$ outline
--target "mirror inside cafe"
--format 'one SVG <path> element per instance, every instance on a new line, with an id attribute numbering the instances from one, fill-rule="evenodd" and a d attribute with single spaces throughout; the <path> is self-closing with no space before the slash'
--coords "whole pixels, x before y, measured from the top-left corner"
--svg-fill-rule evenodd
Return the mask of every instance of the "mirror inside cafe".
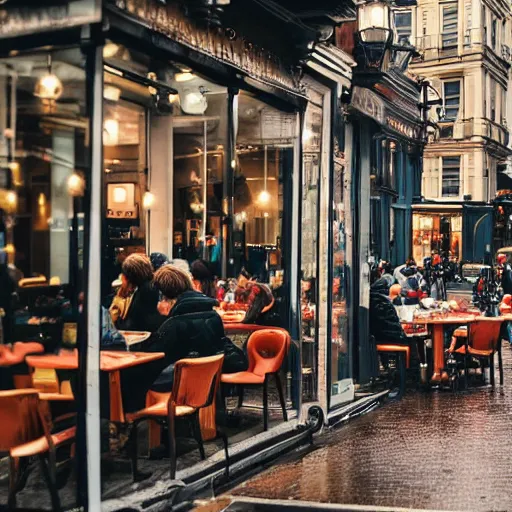
<path id="1" fill-rule="evenodd" d="M 102 500 L 128 493 L 133 483 L 176 477 L 217 453 L 227 474 L 229 463 L 226 447 L 251 438 L 294 416 L 297 392 L 294 349 L 289 333 L 290 209 L 298 117 L 294 112 L 278 109 L 253 93 L 230 89 L 178 62 L 160 61 L 110 40 L 104 47 L 103 98 L 103 203 L 101 215 L 102 252 L 94 261 L 101 265 L 100 399 Z M 0 141 L 0 293 L 2 321 L 0 416 L 8 423 L 15 414 L 24 421 L 25 437 L 17 439 L 21 427 L 14 425 L 11 437 L 3 448 L 0 503 L 30 505 L 36 492 L 43 508 L 74 505 L 80 470 L 77 464 L 76 413 L 84 406 L 78 353 L 83 345 L 84 299 L 90 286 L 85 258 L 88 227 L 87 188 L 90 183 L 90 118 L 84 57 L 78 49 L 29 54 L 0 60 L 0 124 L 4 136 Z M 273 369 L 263 379 L 254 369 L 262 352 Z M 42 438 L 51 447 L 40 452 L 29 442 Z"/>

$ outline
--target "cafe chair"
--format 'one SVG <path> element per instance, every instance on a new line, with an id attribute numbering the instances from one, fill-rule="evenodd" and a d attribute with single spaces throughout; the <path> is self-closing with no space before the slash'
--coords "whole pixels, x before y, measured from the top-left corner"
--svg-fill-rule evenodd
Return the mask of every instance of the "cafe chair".
<path id="1" fill-rule="evenodd" d="M 169 436 L 170 466 L 170 475 L 173 480 L 176 474 L 176 447 L 175 420 L 185 418 L 189 420 L 193 436 L 198 444 L 202 460 L 206 459 L 199 420 L 200 411 L 211 406 L 214 402 L 220 381 L 221 370 L 224 358 L 224 354 L 214 356 L 190 359 L 183 359 L 176 362 L 174 366 L 174 377 L 172 393 L 153 393 L 153 397 L 160 398 L 154 404 L 134 413 L 126 414 L 126 420 L 131 425 L 130 446 L 133 480 L 139 481 L 147 476 L 139 472 L 137 467 L 138 455 L 137 430 L 138 423 L 146 420 L 155 421 L 161 424 L 167 424 Z M 228 442 L 225 434 L 217 430 L 217 434 L 223 441 L 226 460 L 226 476 L 229 477 L 229 465 Z"/>
<path id="2" fill-rule="evenodd" d="M 263 386 L 263 409 L 264 431 L 268 430 L 268 383 L 270 376 L 274 376 L 277 388 L 284 421 L 288 421 L 283 387 L 280 375 L 281 367 L 290 347 L 291 339 L 289 333 L 281 329 L 266 328 L 252 333 L 247 343 L 247 353 L 249 364 L 248 370 L 231 374 L 222 374 L 221 383 L 238 386 L 239 393 L 238 408 L 242 407 L 243 403 L 244 386 Z"/>
<path id="3" fill-rule="evenodd" d="M 399 396 L 402 397 L 406 390 L 406 376 L 407 370 L 410 366 L 410 347 L 406 345 L 390 344 L 377 344 L 376 349 L 379 354 L 385 353 L 389 354 L 390 353 L 396 357 L 397 363 L 397 368 L 399 375 Z"/>
<path id="4" fill-rule="evenodd" d="M 35 342 L 15 342 L 12 347 L 5 345 L 0 345 L 0 367 L 6 367 L 11 368 L 20 365 L 24 365 L 25 359 L 28 355 L 43 354 L 45 349 L 42 344 Z M 28 388 L 32 387 L 32 381 L 27 368 L 19 370 L 19 368 L 13 372 L 12 379 L 15 388 L 20 389 Z"/>
<path id="5" fill-rule="evenodd" d="M 503 385 L 503 365 L 501 349 L 501 331 L 502 319 L 498 317 L 480 317 L 469 326 L 469 334 L 466 338 L 466 344 L 455 350 L 455 353 L 464 356 L 464 367 L 466 386 L 468 381 L 468 361 L 471 357 L 488 362 L 490 370 L 490 380 L 493 387 L 495 386 L 494 363 L 494 356 L 497 352 L 498 358 L 500 381 L 500 385 Z"/>
<path id="6" fill-rule="evenodd" d="M 39 399 L 38 391 L 34 389 L 17 390 L 0 391 L 0 425 L 2 426 L 0 436 L 0 454 L 9 457 L 9 483 L 8 508 L 13 510 L 16 506 L 16 495 L 24 486 L 22 467 L 26 467 L 29 459 L 37 457 L 41 465 L 42 473 L 50 492 L 53 510 L 60 510 L 60 501 L 57 489 L 56 472 L 56 452 L 59 447 L 69 446 L 75 442 L 76 427 L 72 426 L 61 430 L 57 429 L 59 423 L 68 422 L 74 415 L 58 418 L 52 421 L 47 404 Z"/>

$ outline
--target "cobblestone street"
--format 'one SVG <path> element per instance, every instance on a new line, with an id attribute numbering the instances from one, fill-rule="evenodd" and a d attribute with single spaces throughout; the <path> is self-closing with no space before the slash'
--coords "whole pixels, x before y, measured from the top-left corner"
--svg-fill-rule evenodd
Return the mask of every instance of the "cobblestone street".
<path id="1" fill-rule="evenodd" d="M 455 394 L 447 391 L 427 393 L 411 392 L 401 401 L 390 403 L 371 413 L 361 417 L 317 440 L 319 446 L 300 460 L 277 465 L 239 486 L 229 494 L 265 498 L 422 509 L 447 510 L 512 511 L 512 447 L 511 438 L 512 396 L 512 356 L 508 343 L 503 348 L 505 371 L 505 386 L 494 391 L 489 386 Z"/>

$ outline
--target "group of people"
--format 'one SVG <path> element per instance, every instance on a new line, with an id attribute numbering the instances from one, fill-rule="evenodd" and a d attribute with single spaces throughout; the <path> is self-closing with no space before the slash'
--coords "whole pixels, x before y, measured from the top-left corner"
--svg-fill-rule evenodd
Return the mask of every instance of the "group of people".
<path id="1" fill-rule="evenodd" d="M 122 264 L 122 273 L 117 283 L 118 287 L 108 306 L 109 315 L 104 315 L 106 323 L 103 330 L 104 348 L 110 348 L 109 344 L 116 338 L 112 334 L 112 323 L 116 330 L 139 331 L 150 331 L 151 335 L 137 350 L 165 353 L 165 358 L 142 368 L 134 367 L 123 380 L 123 400 L 127 412 L 142 408 L 147 390 L 170 391 L 172 386 L 174 362 L 187 357 L 205 357 L 225 352 L 223 373 L 247 370 L 247 361 L 244 354 L 225 335 L 223 321 L 215 309 L 224 300 L 244 302 L 247 309 L 245 323 L 264 322 L 262 311 L 273 302 L 272 292 L 267 286 L 254 280 L 244 273 L 229 283 L 219 282 L 206 261 L 198 260 L 189 265 L 183 260 L 170 262 L 163 254 L 156 253 L 149 256 L 136 253 L 125 258 Z"/>

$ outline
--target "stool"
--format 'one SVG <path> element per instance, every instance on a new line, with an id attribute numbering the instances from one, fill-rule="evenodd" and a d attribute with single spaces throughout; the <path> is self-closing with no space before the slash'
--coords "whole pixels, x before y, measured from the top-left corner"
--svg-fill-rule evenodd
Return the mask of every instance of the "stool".
<path id="1" fill-rule="evenodd" d="M 400 397 L 405 393 L 406 383 L 406 371 L 409 367 L 410 359 L 410 347 L 405 345 L 383 344 L 378 344 L 376 348 L 378 353 L 392 353 L 396 355 L 397 359 L 397 365 L 400 377 Z"/>

